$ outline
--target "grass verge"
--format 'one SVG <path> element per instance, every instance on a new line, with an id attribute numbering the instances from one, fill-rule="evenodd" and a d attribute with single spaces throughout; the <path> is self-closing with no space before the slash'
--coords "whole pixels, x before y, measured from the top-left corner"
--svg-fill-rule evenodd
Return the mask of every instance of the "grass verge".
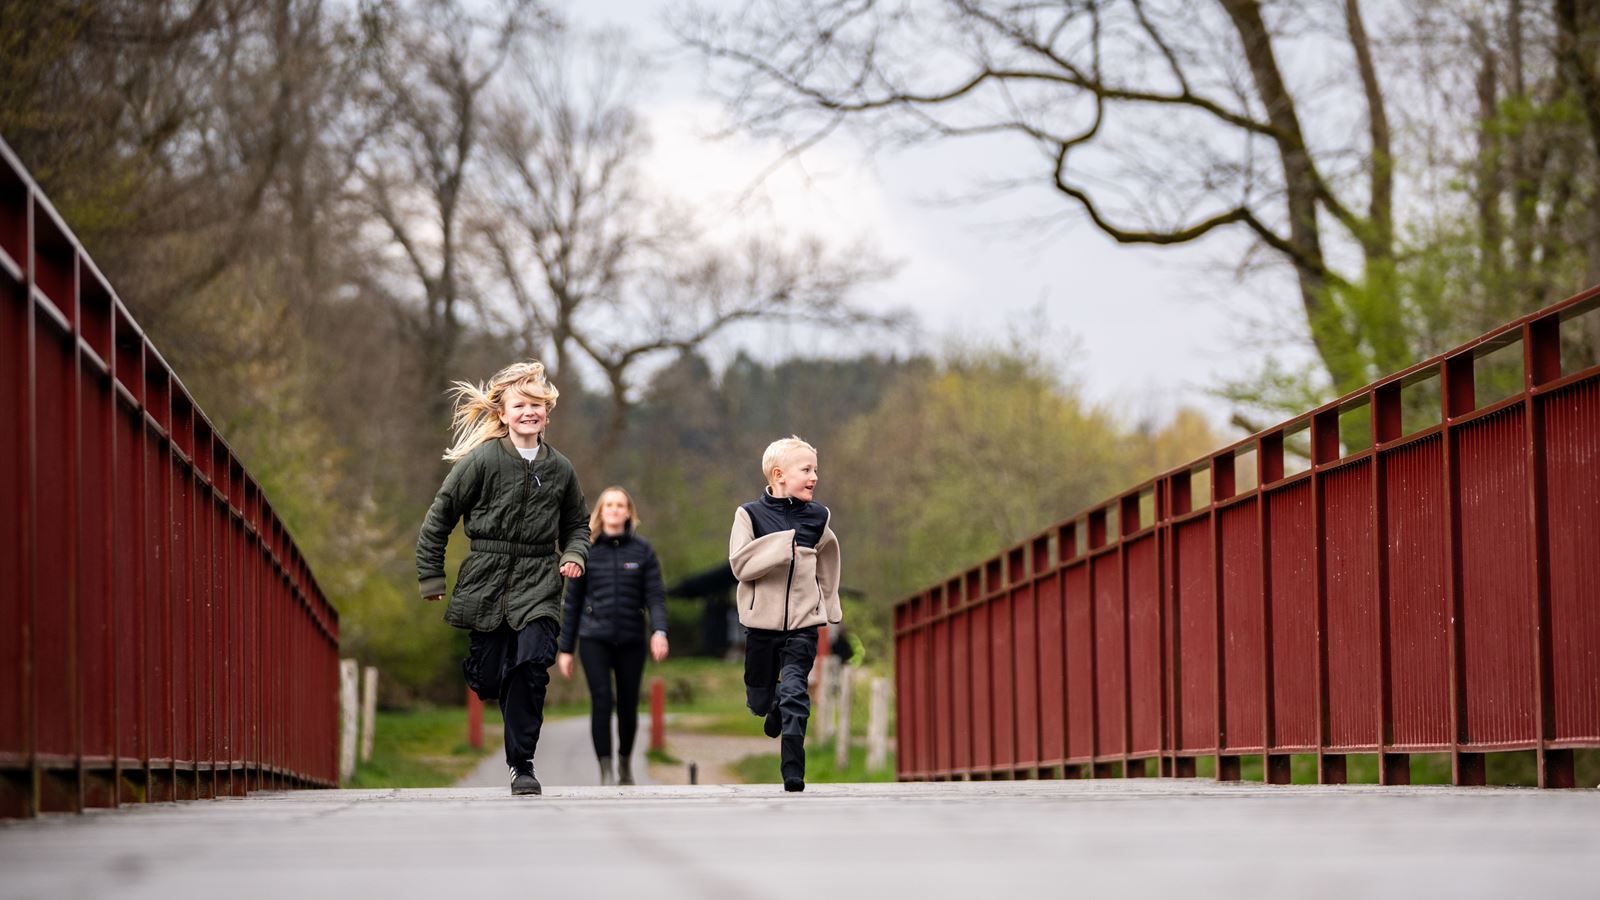
<path id="1" fill-rule="evenodd" d="M 886 766 L 882 770 L 871 772 L 867 771 L 865 746 L 858 744 L 851 745 L 847 765 L 841 769 L 835 765 L 835 747 L 833 739 L 812 744 L 808 742 L 807 753 L 806 779 L 808 783 L 842 783 L 891 782 L 895 780 L 895 759 L 891 750 Z M 736 762 L 730 769 L 745 783 L 776 783 L 780 781 L 780 756 L 776 753 L 748 756 Z"/>
<path id="2" fill-rule="evenodd" d="M 470 772 L 483 757 L 484 751 L 473 749 L 467 742 L 466 712 L 464 707 L 435 707 L 415 710 L 377 713 L 373 758 L 358 765 L 354 778 L 343 786 L 354 788 L 405 788 L 450 786 Z M 485 726 L 499 728 L 500 713 L 491 706 L 485 709 Z"/>

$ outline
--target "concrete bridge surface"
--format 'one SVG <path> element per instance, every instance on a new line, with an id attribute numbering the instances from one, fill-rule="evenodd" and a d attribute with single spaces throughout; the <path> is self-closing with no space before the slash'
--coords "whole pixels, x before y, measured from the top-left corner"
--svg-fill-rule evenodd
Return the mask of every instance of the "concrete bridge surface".
<path id="1" fill-rule="evenodd" d="M 1235 897 L 1600 897 L 1600 792 L 1478 788 L 1280 787 L 1150 779 L 1120 780 L 811 786 L 803 795 L 785 795 L 774 785 L 615 788 L 550 786 L 542 798 L 512 798 L 504 787 L 291 792 L 181 805 L 161 804 L 0 824 L 0 897 L 523 898 L 794 898 Z"/>

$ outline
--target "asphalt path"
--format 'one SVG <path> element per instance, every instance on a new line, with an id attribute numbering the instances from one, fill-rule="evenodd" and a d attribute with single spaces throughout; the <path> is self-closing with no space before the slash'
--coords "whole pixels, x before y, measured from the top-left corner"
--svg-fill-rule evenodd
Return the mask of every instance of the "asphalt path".
<path id="1" fill-rule="evenodd" d="M 0 824 L 0 897 L 436 898 L 517 895 L 569 897 L 736 898 L 1238 897 L 1596 897 L 1600 881 L 1600 791 L 1432 787 L 1322 786 L 1273 787 L 1188 780 L 1104 780 L 814 786 L 790 796 L 775 786 L 548 787 L 543 797 L 511 797 L 504 787 L 290 792 L 185 804 L 156 804 Z"/>
<path id="2" fill-rule="evenodd" d="M 534 760 L 535 770 L 542 786 L 599 786 L 600 772 L 593 746 L 588 715 L 548 720 L 543 724 Z M 485 742 L 493 748 L 482 762 L 456 786 L 461 787 L 501 787 L 509 793 L 510 772 L 505 762 L 501 738 L 496 734 Z M 650 778 L 645 752 L 648 741 L 649 718 L 642 715 L 633 755 L 633 774 L 638 785 L 654 784 Z M 615 733 L 616 723 L 612 717 L 613 749 L 619 746 Z"/>

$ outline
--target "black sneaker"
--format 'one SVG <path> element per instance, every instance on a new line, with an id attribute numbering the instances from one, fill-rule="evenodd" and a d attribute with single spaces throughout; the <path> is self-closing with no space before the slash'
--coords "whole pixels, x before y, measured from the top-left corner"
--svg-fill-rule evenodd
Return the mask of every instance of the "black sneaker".
<path id="1" fill-rule="evenodd" d="M 805 789 L 805 783 L 802 778 L 792 777 L 786 777 L 783 782 L 785 792 L 803 792 Z"/>
<path id="2" fill-rule="evenodd" d="M 510 786 L 511 794 L 515 796 L 526 795 L 542 795 L 542 787 L 531 767 L 525 771 L 511 770 L 511 781 Z"/>
<path id="3" fill-rule="evenodd" d="M 775 704 L 764 719 L 763 732 L 770 738 L 778 738 L 781 732 L 781 721 L 779 711 Z"/>

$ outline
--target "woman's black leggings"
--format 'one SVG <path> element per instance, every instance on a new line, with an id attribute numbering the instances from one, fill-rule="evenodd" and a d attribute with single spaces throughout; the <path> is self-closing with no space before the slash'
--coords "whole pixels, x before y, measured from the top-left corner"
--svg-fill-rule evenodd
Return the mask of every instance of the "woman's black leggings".
<path id="1" fill-rule="evenodd" d="M 632 752 L 637 731 L 640 690 L 647 646 L 641 642 L 619 644 L 584 638 L 579 640 L 578 655 L 583 667 L 591 698 L 591 734 L 597 758 L 612 756 L 610 719 L 614 707 L 617 715 L 620 756 L 628 757 Z M 612 685 L 614 673 L 615 692 Z"/>

